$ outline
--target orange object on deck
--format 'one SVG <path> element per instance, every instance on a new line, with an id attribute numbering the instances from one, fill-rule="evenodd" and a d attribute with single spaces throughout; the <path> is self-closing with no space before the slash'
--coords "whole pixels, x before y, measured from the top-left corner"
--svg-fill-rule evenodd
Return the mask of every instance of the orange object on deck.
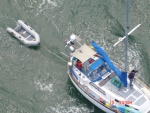
<path id="1" fill-rule="evenodd" d="M 89 63 L 91 64 L 94 60 L 93 59 L 89 59 Z"/>
<path id="2" fill-rule="evenodd" d="M 78 60 L 77 60 L 76 64 L 77 68 L 81 69 L 82 67 L 82 62 Z"/>

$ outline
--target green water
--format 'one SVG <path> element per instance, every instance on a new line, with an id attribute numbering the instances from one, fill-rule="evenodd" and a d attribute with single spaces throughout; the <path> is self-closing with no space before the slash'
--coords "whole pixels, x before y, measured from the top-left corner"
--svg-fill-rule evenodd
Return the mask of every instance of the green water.
<path id="1" fill-rule="evenodd" d="M 94 40 L 104 48 L 109 55 L 111 59 L 117 62 L 122 66 L 124 66 L 124 50 L 123 43 L 113 49 L 113 44 L 117 41 L 120 36 L 124 36 L 125 16 L 125 0 L 53 0 L 0 0 L 0 113 L 102 113 L 102 111 L 96 107 L 81 95 L 73 85 L 68 77 L 66 63 L 52 54 L 51 51 L 60 56 L 66 60 L 68 59 L 59 52 L 64 52 L 64 45 L 63 41 L 70 36 L 71 33 L 75 33 L 84 39 L 84 41 L 89 44 L 90 40 Z M 130 3 L 130 20 L 129 24 L 131 29 L 140 23 L 142 24 L 140 28 L 135 31 L 129 38 L 129 69 L 135 69 L 139 70 L 138 76 L 146 83 L 150 84 L 150 50 L 149 46 L 150 42 L 150 7 L 149 9 L 150 1 L 148 0 L 132 0 Z M 8 26 L 14 28 L 18 19 L 23 20 L 38 32 L 41 38 L 41 47 L 29 48 L 25 46 L 5 31 Z"/>

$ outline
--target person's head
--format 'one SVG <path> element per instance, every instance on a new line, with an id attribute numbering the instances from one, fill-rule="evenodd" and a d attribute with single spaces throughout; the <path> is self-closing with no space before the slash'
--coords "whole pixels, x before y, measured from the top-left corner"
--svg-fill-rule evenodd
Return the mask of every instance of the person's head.
<path id="1" fill-rule="evenodd" d="M 135 73 L 139 72 L 137 70 L 132 70 L 131 72 Z"/>
<path id="2" fill-rule="evenodd" d="M 78 58 L 77 61 L 77 62 L 81 62 Z"/>

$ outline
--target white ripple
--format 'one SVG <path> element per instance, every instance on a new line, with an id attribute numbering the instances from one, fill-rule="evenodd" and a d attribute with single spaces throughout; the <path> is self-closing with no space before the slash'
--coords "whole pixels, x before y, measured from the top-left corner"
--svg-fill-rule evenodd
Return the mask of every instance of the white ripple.
<path id="1" fill-rule="evenodd" d="M 47 4 L 50 5 L 54 6 L 55 8 L 57 6 L 57 2 L 54 0 L 43 0 L 43 1 L 39 6 L 40 10 L 43 6 L 44 5 L 46 4 L 47 6 Z"/>
<path id="2" fill-rule="evenodd" d="M 40 14 L 38 13 L 43 13 L 45 11 L 49 9 L 51 9 L 55 7 L 57 7 L 60 2 L 60 0 L 43 0 L 42 3 L 39 4 L 39 7 L 38 7 L 36 16 Z"/>
<path id="3" fill-rule="evenodd" d="M 35 81 L 36 87 L 38 91 L 39 89 L 43 91 L 45 91 L 52 92 L 53 90 L 53 84 L 50 84 L 42 83 L 39 81 Z"/>
<path id="4" fill-rule="evenodd" d="M 54 107 L 50 106 L 52 107 L 46 108 L 46 113 L 89 113 L 92 111 L 87 108 L 88 107 L 80 106 L 75 106 L 71 105 L 67 107 L 63 106 L 59 104 L 58 106 Z"/>

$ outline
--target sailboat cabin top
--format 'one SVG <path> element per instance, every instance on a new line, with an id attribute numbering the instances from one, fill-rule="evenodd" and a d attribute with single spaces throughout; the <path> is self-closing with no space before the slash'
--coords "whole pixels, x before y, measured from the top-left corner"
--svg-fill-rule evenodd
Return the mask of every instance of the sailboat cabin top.
<path id="1" fill-rule="evenodd" d="M 79 48 L 74 51 L 71 55 L 72 56 L 78 59 L 83 63 L 85 62 L 96 54 L 96 52 L 90 48 L 90 47 L 85 44 L 83 45 Z"/>
<path id="2" fill-rule="evenodd" d="M 75 51 L 71 53 L 72 59 L 72 61 L 71 59 L 73 65 L 75 66 L 83 73 L 93 82 L 95 82 L 99 80 L 104 79 L 110 75 L 111 70 L 110 68 L 101 56 L 96 52 L 88 46 L 85 44 L 84 44 L 79 48 L 75 50 Z"/>

